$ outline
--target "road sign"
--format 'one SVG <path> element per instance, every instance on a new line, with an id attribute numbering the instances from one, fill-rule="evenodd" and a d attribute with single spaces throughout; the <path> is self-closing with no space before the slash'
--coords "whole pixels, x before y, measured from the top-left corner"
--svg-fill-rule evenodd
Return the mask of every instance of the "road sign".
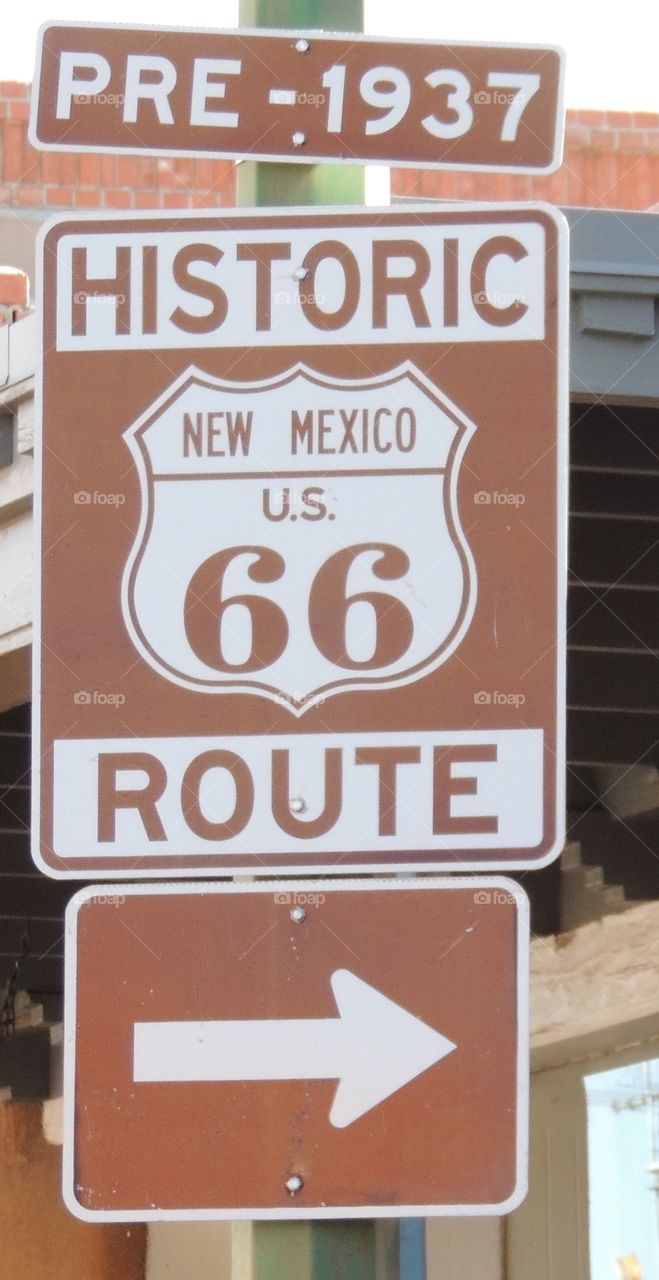
<path id="1" fill-rule="evenodd" d="M 565 569 L 565 261 L 561 215 L 546 207 L 431 207 L 387 210 L 267 212 L 55 219 L 42 237 L 44 315 L 39 516 L 43 570 L 41 636 L 35 672 L 42 729 L 35 736 L 35 857 L 44 871 L 62 877 L 152 876 L 273 870 L 287 874 L 376 869 L 480 869 L 544 865 L 563 846 L 563 656 Z"/>
<path id="2" fill-rule="evenodd" d="M 197 30 L 99 24 L 47 23 L 40 32 L 30 137 L 35 147 L 60 150 L 148 151 L 153 155 L 191 154 L 305 162 L 384 163 L 398 166 L 552 172 L 561 162 L 563 51 L 548 46 L 452 44 L 295 31 Z"/>
<path id="3" fill-rule="evenodd" d="M 506 879 L 425 879 L 241 884 L 86 888 L 75 896 L 67 911 L 65 1115 L 65 1198 L 70 1209 L 83 1219 L 277 1218 L 506 1213 L 516 1207 L 525 1194 L 528 1063 L 528 903 L 522 891 Z"/>

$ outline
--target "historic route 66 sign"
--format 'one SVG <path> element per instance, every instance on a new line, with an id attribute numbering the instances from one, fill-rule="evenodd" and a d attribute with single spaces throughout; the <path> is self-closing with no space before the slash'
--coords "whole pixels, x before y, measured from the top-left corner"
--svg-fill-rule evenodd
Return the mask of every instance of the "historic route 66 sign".
<path id="1" fill-rule="evenodd" d="M 123 583 L 124 617 L 138 651 L 165 680 L 206 692 L 251 692 L 282 701 L 299 715 L 324 698 L 349 690 L 400 686 L 435 668 L 455 651 L 472 617 L 476 571 L 456 510 L 456 474 L 474 426 L 408 362 L 383 376 L 353 381 L 322 377 L 300 363 L 271 380 L 239 384 L 211 378 L 190 367 L 125 434 L 141 478 L 142 519 Z"/>
<path id="2" fill-rule="evenodd" d="M 41 868 L 61 878 L 334 871 L 538 866 L 555 857 L 563 841 L 566 259 L 562 218 L 548 207 L 479 207 L 263 211 L 54 219 L 42 235 L 44 322 L 38 507 L 42 572 L 40 644 L 36 644 L 34 857 Z"/>

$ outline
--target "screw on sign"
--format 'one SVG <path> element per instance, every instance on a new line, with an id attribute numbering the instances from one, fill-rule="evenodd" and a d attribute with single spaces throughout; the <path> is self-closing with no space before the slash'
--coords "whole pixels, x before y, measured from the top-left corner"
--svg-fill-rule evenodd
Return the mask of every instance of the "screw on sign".
<path id="1" fill-rule="evenodd" d="M 565 250 L 561 215 L 544 207 L 427 209 L 266 212 L 55 220 L 42 236 L 44 319 L 42 486 L 42 645 L 35 667 L 42 721 L 35 743 L 35 857 L 44 871 L 64 877 L 258 871 L 488 868 L 543 865 L 562 848 L 565 483 Z M 103 682 L 98 674 L 98 635 L 104 636 Z M 80 493 L 126 499 L 80 503 Z"/>
<path id="2" fill-rule="evenodd" d="M 252 159 L 394 163 L 398 165 L 552 172 L 561 161 L 563 52 L 542 46 L 451 44 L 318 33 L 300 39 L 299 32 L 209 31 L 47 23 L 40 31 L 30 136 L 34 146 L 65 150 L 88 149 L 176 154 L 248 155 Z"/>
<path id="3" fill-rule="evenodd" d="M 528 1070 L 528 903 L 519 887 L 502 879 L 426 879 L 422 883 L 372 879 L 292 882 L 284 893 L 280 883 L 130 886 L 98 895 L 88 888 L 75 896 L 67 912 L 64 1189 L 67 1204 L 76 1215 L 89 1221 L 249 1217 L 264 1218 L 370 1216 L 508 1212 L 525 1195 Z M 290 900 L 316 902 L 312 911 L 290 909 Z M 405 937 L 405 949 L 392 947 L 392 938 Z"/>

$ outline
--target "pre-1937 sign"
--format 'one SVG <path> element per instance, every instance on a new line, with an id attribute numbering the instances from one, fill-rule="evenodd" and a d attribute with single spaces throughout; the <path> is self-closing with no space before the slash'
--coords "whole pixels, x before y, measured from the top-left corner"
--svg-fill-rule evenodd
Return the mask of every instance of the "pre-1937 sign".
<path id="1" fill-rule="evenodd" d="M 551 172 L 561 163 L 563 53 L 554 47 L 493 44 L 443 44 L 431 41 L 373 39 L 362 35 L 293 31 L 211 31 L 102 24 L 47 23 L 40 31 L 30 136 L 37 147 L 67 150 L 147 151 L 151 154 L 211 154 L 269 160 L 371 162 L 411 166 Z"/>
<path id="2" fill-rule="evenodd" d="M 564 259 L 561 216 L 541 206 L 384 210 L 56 219 L 42 237 L 44 316 L 42 491 L 41 739 L 36 738 L 35 775 L 41 774 L 34 853 L 42 869 L 57 876 L 200 874 L 243 869 L 289 871 L 542 865 L 562 845 L 564 515 Z"/>

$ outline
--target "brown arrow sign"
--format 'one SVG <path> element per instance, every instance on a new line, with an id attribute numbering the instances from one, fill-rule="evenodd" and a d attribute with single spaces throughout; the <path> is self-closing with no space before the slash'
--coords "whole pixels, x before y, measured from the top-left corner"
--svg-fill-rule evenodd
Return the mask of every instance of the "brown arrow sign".
<path id="1" fill-rule="evenodd" d="M 41 29 L 30 134 L 34 146 L 59 150 L 94 150 L 206 155 L 303 162 L 379 163 L 428 167 L 551 172 L 561 163 L 563 52 L 546 46 L 452 44 L 297 31 L 218 31 L 49 22 Z"/>
<path id="2" fill-rule="evenodd" d="M 423 881 L 321 881 L 232 885 L 121 887 L 84 890 L 73 899 L 67 915 L 66 1106 L 65 1199 L 75 1215 L 90 1221 L 189 1218 L 383 1216 L 412 1214 L 505 1213 L 524 1197 L 527 1101 L 527 994 L 528 908 L 524 893 L 506 879 L 462 879 Z"/>

